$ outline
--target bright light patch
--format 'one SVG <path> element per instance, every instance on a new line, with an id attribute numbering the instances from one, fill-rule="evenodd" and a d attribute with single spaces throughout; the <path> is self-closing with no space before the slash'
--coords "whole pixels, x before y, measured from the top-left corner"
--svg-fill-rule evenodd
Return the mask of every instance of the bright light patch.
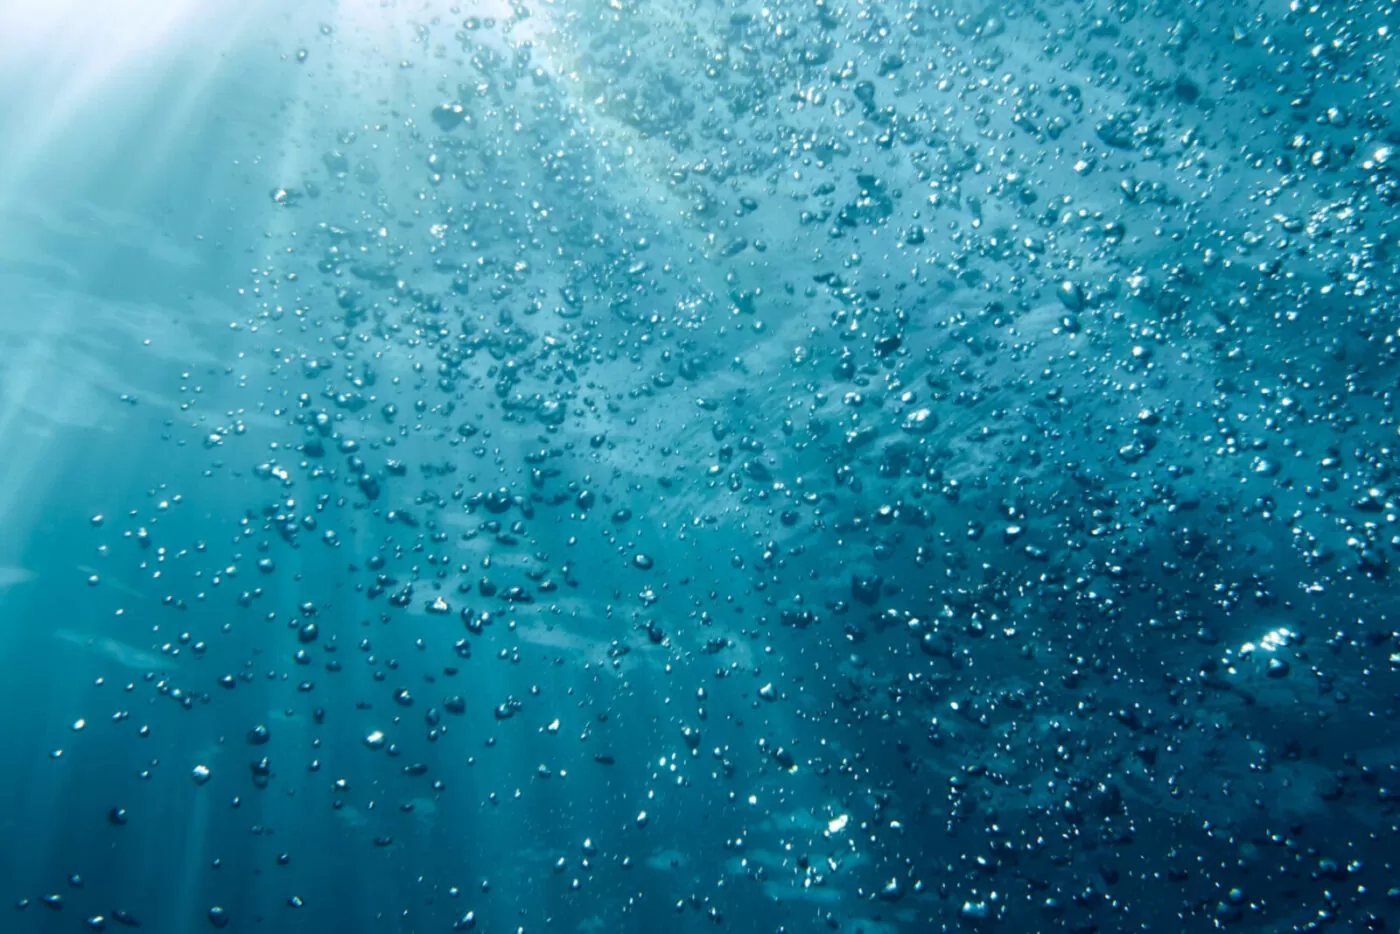
<path id="1" fill-rule="evenodd" d="M 175 69 L 182 69 L 185 94 L 196 96 L 231 42 L 242 32 L 242 24 L 257 11 L 257 0 L 107 0 L 101 3 L 84 3 L 77 0 L 9 0 L 0 4 L 0 86 L 8 90 L 11 125 L 24 128 L 21 134 L 0 126 L 14 142 L 0 157 L 0 176 L 7 186 L 19 186 L 24 170 L 43 161 L 50 148 L 68 144 L 71 131 L 102 119 L 116 119 L 147 97 Z M 13 192 L 0 188 L 0 204 Z M 93 145 L 81 131 L 77 142 Z M 169 110 L 176 113 L 183 101 L 171 103 Z"/>
<path id="2" fill-rule="evenodd" d="M 1239 650 L 1240 657 L 1247 657 L 1256 651 L 1273 652 L 1292 644 L 1296 634 L 1286 628 L 1280 627 L 1267 632 L 1257 643 L 1249 642 L 1242 645 Z"/>

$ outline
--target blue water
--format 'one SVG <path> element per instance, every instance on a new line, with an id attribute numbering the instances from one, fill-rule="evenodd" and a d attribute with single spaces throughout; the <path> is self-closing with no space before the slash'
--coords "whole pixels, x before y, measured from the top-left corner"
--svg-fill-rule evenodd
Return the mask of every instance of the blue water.
<path id="1" fill-rule="evenodd" d="M 1386 931 L 1398 924 L 1400 442 L 1394 406 L 1400 353 L 1396 9 L 1383 4 L 562 2 L 43 3 L 11 0 L 0 12 L 0 691 L 6 754 L 0 800 L 0 931 L 776 931 Z"/>

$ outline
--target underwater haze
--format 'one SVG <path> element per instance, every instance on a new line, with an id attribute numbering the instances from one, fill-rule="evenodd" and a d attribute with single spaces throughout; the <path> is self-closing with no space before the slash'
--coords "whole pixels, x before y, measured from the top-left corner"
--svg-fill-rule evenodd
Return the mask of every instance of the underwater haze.
<path id="1" fill-rule="evenodd" d="M 0 931 L 342 932 L 898 934 L 1007 932 L 1389 931 L 1400 922 L 1400 12 L 1390 0 L 480 0 L 0 0 L 0 725 Z"/>

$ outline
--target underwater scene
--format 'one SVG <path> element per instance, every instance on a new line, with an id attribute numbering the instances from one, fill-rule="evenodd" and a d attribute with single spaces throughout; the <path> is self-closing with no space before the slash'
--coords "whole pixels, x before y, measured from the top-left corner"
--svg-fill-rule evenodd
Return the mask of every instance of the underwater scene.
<path id="1" fill-rule="evenodd" d="M 0 853 L 0 933 L 116 931 L 838 934 L 1391 931 L 1400 926 L 1400 12 L 1392 0 L 253 0 L 0 0 Z"/>

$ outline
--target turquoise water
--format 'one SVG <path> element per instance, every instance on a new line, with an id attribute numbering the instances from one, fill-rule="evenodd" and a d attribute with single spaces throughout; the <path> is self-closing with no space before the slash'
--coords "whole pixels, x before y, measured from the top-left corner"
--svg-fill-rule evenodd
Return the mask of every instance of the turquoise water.
<path id="1" fill-rule="evenodd" d="M 0 23 L 0 701 L 9 763 L 0 780 L 2 930 L 481 931 L 1384 931 L 1400 917 L 1396 840 L 1400 442 L 1395 415 L 1398 172 L 1396 9 L 1381 4 L 544 2 L 40 4 L 10 0 Z"/>

